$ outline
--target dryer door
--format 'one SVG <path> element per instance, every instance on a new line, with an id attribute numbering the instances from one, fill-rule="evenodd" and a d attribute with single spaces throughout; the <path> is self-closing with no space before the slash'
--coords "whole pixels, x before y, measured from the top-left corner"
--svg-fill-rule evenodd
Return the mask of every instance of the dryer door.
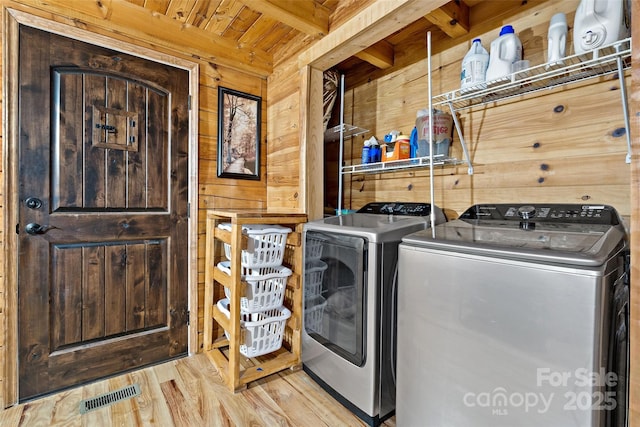
<path id="1" fill-rule="evenodd" d="M 365 305 L 367 281 L 367 248 L 368 242 L 366 238 L 336 233 L 327 233 L 308 231 L 306 235 L 305 250 L 304 297 L 305 295 L 304 323 L 307 334 L 327 348 L 357 366 L 363 366 L 365 362 Z"/>

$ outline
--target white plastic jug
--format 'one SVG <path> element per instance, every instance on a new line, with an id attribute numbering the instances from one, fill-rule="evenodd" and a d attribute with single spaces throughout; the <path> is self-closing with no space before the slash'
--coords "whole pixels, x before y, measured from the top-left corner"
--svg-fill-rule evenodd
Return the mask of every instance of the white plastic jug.
<path id="1" fill-rule="evenodd" d="M 522 45 L 513 28 L 510 24 L 501 28 L 499 37 L 491 42 L 489 63 L 486 75 L 486 82 L 488 83 L 499 79 L 511 73 L 513 63 L 522 59 Z"/>
<path id="2" fill-rule="evenodd" d="M 463 59 L 462 64 L 461 76 L 460 78 L 462 91 L 472 88 L 477 89 L 481 89 L 486 87 L 485 81 L 486 77 L 486 73 L 489 61 L 489 54 L 485 48 L 481 45 L 481 39 L 475 38 L 470 49 Z"/>
<path id="3" fill-rule="evenodd" d="M 574 49 L 576 54 L 581 54 L 613 43 L 630 36 L 630 19 L 629 4 L 628 0 L 581 0 L 581 1 L 576 11 L 574 23 Z"/>
<path id="4" fill-rule="evenodd" d="M 567 25 L 565 13 L 557 13 L 551 18 L 548 33 L 548 40 L 547 63 L 546 68 L 548 69 L 554 66 L 558 66 L 563 64 L 562 58 L 566 56 L 566 49 Z"/>

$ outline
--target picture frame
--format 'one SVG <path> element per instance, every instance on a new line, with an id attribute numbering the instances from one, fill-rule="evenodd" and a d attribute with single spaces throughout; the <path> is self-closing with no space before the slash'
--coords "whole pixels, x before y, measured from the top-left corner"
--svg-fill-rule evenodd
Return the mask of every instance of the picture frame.
<path id="1" fill-rule="evenodd" d="M 217 176 L 223 178 L 245 179 L 252 180 L 260 180 L 260 152 L 261 130 L 261 97 L 223 87 L 218 87 L 218 136 L 217 159 Z"/>

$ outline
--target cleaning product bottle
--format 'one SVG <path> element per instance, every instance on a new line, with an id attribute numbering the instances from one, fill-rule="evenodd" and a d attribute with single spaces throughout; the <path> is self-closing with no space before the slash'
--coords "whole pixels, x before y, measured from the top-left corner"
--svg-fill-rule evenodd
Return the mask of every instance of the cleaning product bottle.
<path id="1" fill-rule="evenodd" d="M 410 136 L 410 158 L 415 158 L 417 157 L 418 145 L 418 134 L 417 127 L 414 126 Z"/>
<path id="2" fill-rule="evenodd" d="M 557 13 L 551 18 L 548 33 L 548 41 L 547 62 L 546 69 L 549 69 L 555 66 L 559 66 L 563 65 L 562 57 L 563 59 L 565 57 L 567 32 L 568 28 L 567 25 L 565 13 Z"/>
<path id="3" fill-rule="evenodd" d="M 379 144 L 375 138 L 376 137 L 371 137 L 369 140 L 370 144 L 369 151 L 369 159 L 368 163 L 376 163 L 381 161 L 381 149 Z"/>
<path id="4" fill-rule="evenodd" d="M 370 143 L 367 139 L 364 143 L 362 151 L 362 159 L 361 163 L 364 164 L 368 164 L 370 155 L 369 153 L 370 151 Z"/>
<path id="5" fill-rule="evenodd" d="M 630 36 L 630 2 L 627 0 L 581 0 L 575 14 L 573 30 L 573 40 L 575 53 L 580 54 L 611 44 L 617 41 Z"/>
<path id="6" fill-rule="evenodd" d="M 463 59 L 462 64 L 462 69 L 460 78 L 461 82 L 461 90 L 465 91 L 471 88 L 478 89 L 486 88 L 485 80 L 487 69 L 489 62 L 489 54 L 485 48 L 481 45 L 481 39 L 477 38 L 472 41 L 472 46 Z"/>
<path id="7" fill-rule="evenodd" d="M 492 41 L 490 49 L 490 57 L 486 75 L 486 82 L 488 83 L 502 78 L 508 75 L 512 72 L 512 64 L 522 59 L 522 45 L 513 28 L 510 24 L 501 28 L 499 37 Z"/>
<path id="8" fill-rule="evenodd" d="M 417 111 L 416 117 L 417 140 L 416 157 L 424 157 L 429 155 L 429 141 L 428 143 L 429 135 L 429 113 L 428 109 L 421 109 Z"/>

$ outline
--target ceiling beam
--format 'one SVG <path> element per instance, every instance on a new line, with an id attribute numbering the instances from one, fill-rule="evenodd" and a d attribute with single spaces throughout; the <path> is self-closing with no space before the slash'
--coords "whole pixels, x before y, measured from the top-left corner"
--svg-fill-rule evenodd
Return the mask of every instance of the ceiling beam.
<path id="1" fill-rule="evenodd" d="M 446 34 L 451 38 L 455 38 L 466 35 L 469 31 L 469 8 L 465 3 L 460 0 L 454 0 L 424 16 L 425 18 L 437 26 Z"/>
<path id="2" fill-rule="evenodd" d="M 360 52 L 355 54 L 356 57 L 373 65 L 381 69 L 384 69 L 392 67 L 394 63 L 394 46 L 384 40 L 379 41 L 372 46 Z"/>
<path id="3" fill-rule="evenodd" d="M 433 53 L 443 52 L 455 46 L 459 46 L 461 42 L 468 41 L 487 33 L 494 32 L 507 22 L 519 19 L 525 16 L 538 13 L 539 10 L 548 6 L 551 0 L 529 0 L 525 1 L 513 1 L 505 2 L 505 8 L 498 11 L 492 1 L 481 1 L 475 4 L 470 11 L 470 17 L 471 27 L 468 33 L 461 39 L 449 38 L 437 41 L 439 42 L 433 45 Z M 565 0 L 553 0 L 557 2 Z"/>
<path id="4" fill-rule="evenodd" d="M 304 33 L 316 37 L 322 37 L 329 33 L 329 10 L 325 7 L 310 0 L 243 0 L 247 7 L 270 17 Z"/>
<path id="5" fill-rule="evenodd" d="M 326 70 L 373 45 L 393 33 L 400 30 L 415 21 L 417 17 L 424 16 L 447 3 L 447 0 L 390 0 L 373 2 L 337 28 L 315 43 L 299 55 L 298 64 L 300 68 L 310 65 L 321 70 Z"/>

